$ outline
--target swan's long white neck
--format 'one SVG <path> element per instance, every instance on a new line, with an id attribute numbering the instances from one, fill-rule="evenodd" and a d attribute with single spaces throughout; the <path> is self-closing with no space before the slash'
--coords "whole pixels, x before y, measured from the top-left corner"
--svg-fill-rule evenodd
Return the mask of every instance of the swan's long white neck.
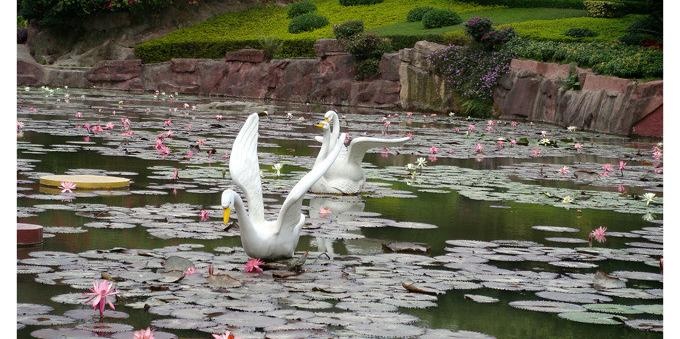
<path id="1" fill-rule="evenodd" d="M 322 143 L 320 149 L 313 166 L 315 166 L 323 161 L 326 157 L 329 150 L 333 148 L 330 147 L 331 140 L 330 139 L 330 132 L 328 128 L 325 128 L 323 133 L 323 137 Z"/>
<path id="2" fill-rule="evenodd" d="M 335 111 L 331 111 L 330 115 L 332 116 L 332 125 L 333 123 L 332 131 L 330 139 L 331 143 L 329 146 L 329 149 L 332 149 L 335 145 L 336 142 L 339 142 L 344 143 L 344 140 L 338 140 L 340 129 L 339 117 Z"/>
<path id="3" fill-rule="evenodd" d="M 235 210 L 238 216 L 239 228 L 243 236 L 248 237 L 254 235 L 255 230 L 250 215 L 246 209 L 243 201 L 239 194 L 233 191 L 231 193 L 233 197 L 234 204 Z"/>

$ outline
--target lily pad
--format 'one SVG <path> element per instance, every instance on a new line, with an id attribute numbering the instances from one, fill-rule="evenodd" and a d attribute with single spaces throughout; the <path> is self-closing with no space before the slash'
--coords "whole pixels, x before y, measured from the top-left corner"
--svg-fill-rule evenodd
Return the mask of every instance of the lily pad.
<path id="1" fill-rule="evenodd" d="M 635 319 L 633 320 L 629 320 L 625 321 L 626 326 L 636 329 L 646 331 L 659 332 L 663 332 L 663 321 L 659 320 L 645 319 Z"/>
<path id="2" fill-rule="evenodd" d="M 510 306 L 515 308 L 532 311 L 552 313 L 575 312 L 580 312 L 585 311 L 585 308 L 579 305 L 570 303 L 550 301 L 534 300 L 530 301 L 513 301 L 509 303 Z"/>
<path id="3" fill-rule="evenodd" d="M 561 318 L 582 323 L 594 324 L 607 325 L 620 325 L 627 319 L 624 317 L 612 314 L 592 312 L 565 312 L 557 314 Z"/>

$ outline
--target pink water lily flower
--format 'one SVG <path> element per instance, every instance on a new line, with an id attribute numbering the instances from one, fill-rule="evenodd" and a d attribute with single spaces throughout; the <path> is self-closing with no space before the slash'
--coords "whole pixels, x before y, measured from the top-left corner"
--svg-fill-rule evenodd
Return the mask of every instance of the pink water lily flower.
<path id="1" fill-rule="evenodd" d="M 410 118 L 412 117 L 413 113 L 414 112 L 406 112 L 407 117 Z"/>
<path id="2" fill-rule="evenodd" d="M 517 143 L 518 142 L 514 139 L 512 139 L 511 138 L 510 143 L 513 148 Z"/>
<path id="3" fill-rule="evenodd" d="M 562 166 L 564 167 L 560 168 L 558 172 L 562 175 L 568 175 L 570 172 L 569 168 L 566 166 Z"/>
<path id="4" fill-rule="evenodd" d="M 82 112 L 79 112 L 79 111 L 75 113 L 75 117 L 78 118 L 82 118 L 83 114 L 82 116 Z"/>
<path id="5" fill-rule="evenodd" d="M 606 241 L 606 232 L 607 228 L 602 226 L 599 227 L 590 232 L 589 237 L 589 242 L 593 239 L 600 243 L 602 243 Z"/>
<path id="6" fill-rule="evenodd" d="M 233 334 L 232 334 L 228 331 L 227 331 L 223 334 L 212 334 L 213 338 L 214 339 L 233 339 L 235 338 Z"/>
<path id="7" fill-rule="evenodd" d="M 582 144 L 577 142 L 577 143 L 574 144 L 574 149 L 577 149 L 575 150 L 580 151 L 583 147 L 583 145 Z"/>
<path id="8" fill-rule="evenodd" d="M 504 147 L 504 145 L 505 141 L 503 140 L 497 140 L 497 148 L 498 150 L 502 150 Z"/>
<path id="9" fill-rule="evenodd" d="M 111 130 L 114 129 L 115 125 L 113 122 L 109 122 L 105 125 L 105 129 Z"/>
<path id="10" fill-rule="evenodd" d="M 607 177 L 609 176 L 609 172 L 613 171 L 612 165 L 608 163 L 602 166 L 603 170 L 603 172 L 600 176 Z"/>
<path id="11" fill-rule="evenodd" d="M 483 145 L 480 143 L 478 143 L 476 144 L 474 149 L 475 153 L 483 153 L 484 149 Z"/>
<path id="12" fill-rule="evenodd" d="M 134 332 L 133 335 L 133 339 L 154 339 L 154 334 L 152 330 L 148 327 L 146 329 L 142 329 Z"/>
<path id="13" fill-rule="evenodd" d="M 163 122 L 164 127 L 167 127 L 172 126 L 172 119 L 171 119 L 164 120 L 164 124 Z"/>
<path id="14" fill-rule="evenodd" d="M 439 148 L 435 146 L 431 146 L 429 149 L 429 153 L 432 154 L 437 154 L 439 152 Z"/>
<path id="15" fill-rule="evenodd" d="M 21 131 L 24 127 L 24 123 L 22 122 L 17 121 L 16 126 L 17 124 L 17 131 Z"/>
<path id="16" fill-rule="evenodd" d="M 511 127 L 516 128 L 519 124 L 517 121 L 511 121 Z"/>
<path id="17" fill-rule="evenodd" d="M 541 154 L 541 150 L 537 148 L 533 149 L 532 148 L 531 155 L 533 157 L 539 157 Z"/>
<path id="18" fill-rule="evenodd" d="M 194 266 L 190 266 L 183 272 L 184 276 L 188 276 L 194 274 L 198 273 L 197 272 L 196 268 Z"/>
<path id="19" fill-rule="evenodd" d="M 623 172 L 627 164 L 627 162 L 620 160 L 619 163 L 619 167 L 618 167 L 620 171 L 622 176 L 623 176 Z"/>
<path id="20" fill-rule="evenodd" d="M 259 259 L 255 258 L 250 258 L 246 263 L 244 267 L 245 272 L 252 273 L 260 273 L 264 271 L 258 266 L 265 264 L 264 263 L 264 262 Z"/>
<path id="21" fill-rule="evenodd" d="M 188 159 L 192 158 L 194 154 L 195 153 L 191 150 L 190 150 L 185 154 L 185 158 Z"/>
<path id="22" fill-rule="evenodd" d="M 60 188 L 62 193 L 71 193 L 73 192 L 71 191 L 76 189 L 76 184 L 72 182 L 68 181 L 62 181 L 59 187 Z"/>
<path id="23" fill-rule="evenodd" d="M 492 132 L 494 130 L 493 126 L 489 126 L 489 124 L 485 129 L 486 132 Z"/>
<path id="24" fill-rule="evenodd" d="M 210 211 L 206 210 L 201 210 L 199 213 L 200 221 L 204 222 L 209 220 Z"/>
<path id="25" fill-rule="evenodd" d="M 82 126 L 82 128 L 88 131 L 89 133 L 91 126 L 89 123 L 84 123 Z"/>
<path id="26" fill-rule="evenodd" d="M 101 280 L 99 281 L 94 281 L 93 286 L 87 294 L 91 296 L 86 302 L 91 304 L 94 309 L 98 309 L 101 317 L 103 314 L 104 310 L 107 304 L 111 309 L 115 310 L 113 303 L 115 299 L 115 295 L 120 293 L 114 289 L 113 283 L 107 280 Z"/>
<path id="27" fill-rule="evenodd" d="M 327 217 L 331 216 L 332 212 L 333 211 L 329 208 L 325 207 L 321 207 L 319 210 L 319 215 L 322 217 Z"/>
<path id="28" fill-rule="evenodd" d="M 103 132 L 105 130 L 99 125 L 95 125 L 90 128 L 90 131 L 96 134 Z"/>
<path id="29" fill-rule="evenodd" d="M 476 126 L 473 124 L 469 124 L 467 128 L 468 132 L 471 133 L 475 131 L 476 130 Z"/>
<path id="30" fill-rule="evenodd" d="M 127 118 L 120 118 L 122 126 L 123 124 L 123 129 L 128 130 L 130 129 L 131 125 L 131 123 L 129 119 Z"/>
<path id="31" fill-rule="evenodd" d="M 215 116 L 215 119 L 218 120 L 218 121 L 223 119 L 223 115 L 218 114 L 218 115 Z"/>
<path id="32" fill-rule="evenodd" d="M 620 193 L 625 193 L 626 190 L 624 185 L 620 184 L 617 187 L 617 191 Z"/>

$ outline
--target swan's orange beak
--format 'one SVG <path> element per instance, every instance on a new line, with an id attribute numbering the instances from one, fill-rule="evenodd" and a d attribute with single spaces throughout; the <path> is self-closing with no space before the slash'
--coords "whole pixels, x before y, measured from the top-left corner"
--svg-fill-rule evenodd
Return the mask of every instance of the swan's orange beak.
<path id="1" fill-rule="evenodd" d="M 228 207 L 224 209 L 223 214 L 223 222 L 225 225 L 228 224 L 228 223 L 230 219 L 230 207 L 229 209 Z"/>
<path id="2" fill-rule="evenodd" d="M 328 118 L 325 118 L 321 121 L 320 121 L 313 126 L 320 128 L 324 128 L 326 124 L 330 123 Z"/>

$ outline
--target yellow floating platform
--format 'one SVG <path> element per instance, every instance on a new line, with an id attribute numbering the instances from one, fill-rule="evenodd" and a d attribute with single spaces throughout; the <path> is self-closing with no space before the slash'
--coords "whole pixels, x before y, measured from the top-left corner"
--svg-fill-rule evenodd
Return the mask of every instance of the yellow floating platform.
<path id="1" fill-rule="evenodd" d="M 120 177 L 89 175 L 48 175 L 40 178 L 40 184 L 43 185 L 56 187 L 60 186 L 62 182 L 66 181 L 76 183 L 76 189 L 111 189 L 128 187 L 130 183 L 130 179 Z"/>

